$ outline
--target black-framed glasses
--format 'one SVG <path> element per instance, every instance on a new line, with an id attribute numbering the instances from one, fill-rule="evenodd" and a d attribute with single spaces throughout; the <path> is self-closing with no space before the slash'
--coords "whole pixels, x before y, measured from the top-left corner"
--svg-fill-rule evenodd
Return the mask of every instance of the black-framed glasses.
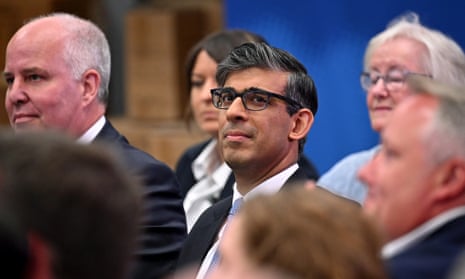
<path id="1" fill-rule="evenodd" d="M 240 97 L 244 106 L 247 110 L 256 111 L 263 110 L 267 108 L 270 102 L 271 97 L 277 98 L 284 101 L 295 108 L 299 109 L 302 108 L 302 105 L 290 98 L 282 95 L 266 91 L 262 89 L 252 87 L 248 89 L 241 93 L 236 92 L 234 88 L 228 87 L 218 88 L 211 89 L 212 101 L 214 106 L 219 109 L 228 109 L 234 101 L 236 97 Z"/>
<path id="2" fill-rule="evenodd" d="M 403 88 L 406 80 L 409 75 L 419 75 L 429 77 L 431 77 L 431 75 L 420 73 L 411 72 L 407 70 L 396 69 L 392 69 L 384 75 L 374 71 L 372 72 L 362 72 L 360 76 L 360 81 L 362 88 L 366 91 L 370 90 L 372 86 L 374 86 L 380 79 L 383 80 L 385 88 L 389 91 L 397 91 Z"/>

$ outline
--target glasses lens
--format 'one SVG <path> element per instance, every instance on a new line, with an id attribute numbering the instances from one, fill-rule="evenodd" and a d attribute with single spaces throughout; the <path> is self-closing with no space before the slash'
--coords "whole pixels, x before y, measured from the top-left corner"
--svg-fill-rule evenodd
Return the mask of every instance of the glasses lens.
<path id="1" fill-rule="evenodd" d="M 250 91 L 252 92 L 246 92 L 243 97 L 244 102 L 245 100 L 246 107 L 247 109 L 256 111 L 258 110 L 262 110 L 266 108 L 269 102 L 269 97 L 268 95 L 264 93 L 256 92 Z"/>
<path id="2" fill-rule="evenodd" d="M 236 96 L 236 94 L 233 90 L 226 88 L 220 88 L 212 90 L 212 100 L 213 104 L 216 108 L 223 109 L 227 109 L 231 105 L 234 100 Z"/>
<path id="3" fill-rule="evenodd" d="M 372 79 L 369 73 L 363 72 L 360 77 L 361 86 L 364 90 L 368 91 L 372 85 L 373 84 Z"/>
<path id="4" fill-rule="evenodd" d="M 395 91 L 401 89 L 404 84 L 406 76 L 404 72 L 396 70 L 395 70 L 388 72 L 385 79 L 386 88 L 390 91 Z"/>

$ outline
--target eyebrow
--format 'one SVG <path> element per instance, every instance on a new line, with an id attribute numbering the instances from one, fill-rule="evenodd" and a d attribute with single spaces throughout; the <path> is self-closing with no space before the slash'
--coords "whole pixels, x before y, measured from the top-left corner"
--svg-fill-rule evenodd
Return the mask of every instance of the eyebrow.
<path id="1" fill-rule="evenodd" d="M 22 69 L 20 72 L 21 75 L 25 75 L 29 74 L 34 73 L 48 74 L 48 71 L 43 69 L 43 68 L 36 67 L 32 67 L 30 68 Z M 4 71 L 3 74 L 5 77 L 8 76 L 12 76 L 13 74 L 12 72 Z"/>

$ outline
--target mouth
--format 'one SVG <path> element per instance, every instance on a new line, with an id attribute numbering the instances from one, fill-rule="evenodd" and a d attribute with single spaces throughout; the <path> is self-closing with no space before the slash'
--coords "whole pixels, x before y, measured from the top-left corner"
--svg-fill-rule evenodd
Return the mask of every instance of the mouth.
<path id="1" fill-rule="evenodd" d="M 237 130 L 230 130 L 232 131 L 227 131 L 223 133 L 224 137 L 225 140 L 233 142 L 240 142 L 251 138 L 252 136 L 245 132 Z"/>
<path id="2" fill-rule="evenodd" d="M 34 114 L 15 114 L 13 117 L 13 123 L 16 125 L 18 125 L 29 122 L 33 120 L 38 118 L 38 116 Z"/>
<path id="3" fill-rule="evenodd" d="M 392 107 L 388 106 L 377 106 L 371 109 L 374 111 L 391 111 L 392 109 Z"/>

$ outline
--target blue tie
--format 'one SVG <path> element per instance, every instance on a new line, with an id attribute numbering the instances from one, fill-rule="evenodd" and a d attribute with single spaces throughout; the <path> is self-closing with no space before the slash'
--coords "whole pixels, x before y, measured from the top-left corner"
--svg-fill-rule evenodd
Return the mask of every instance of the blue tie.
<path id="1" fill-rule="evenodd" d="M 238 212 L 243 201 L 243 198 L 238 198 L 233 202 L 232 206 L 229 211 L 227 219 L 225 223 L 223 231 L 223 235 L 227 228 L 228 224 L 234 215 Z M 220 254 L 218 248 L 218 246 L 213 256 L 207 272 L 207 274 L 211 271 L 213 267 L 217 264 L 220 258 Z M 220 240 L 221 239 L 217 240 L 220 241 Z"/>

